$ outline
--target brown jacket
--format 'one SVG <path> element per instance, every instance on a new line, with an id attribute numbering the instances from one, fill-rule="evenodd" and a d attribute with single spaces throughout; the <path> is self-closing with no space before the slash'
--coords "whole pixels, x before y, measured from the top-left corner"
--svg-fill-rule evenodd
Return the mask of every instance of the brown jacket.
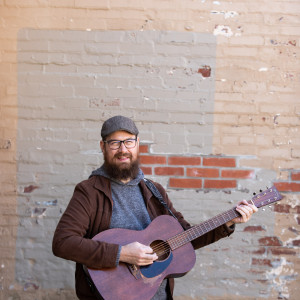
<path id="1" fill-rule="evenodd" d="M 76 262 L 76 271 L 75 275 L 77 296 L 82 300 L 95 299 L 95 297 L 87 284 L 84 272 L 82 268 L 82 264 L 92 268 L 105 268 L 115 267 L 119 245 L 113 244 L 91 240 L 95 235 L 109 228 L 113 205 L 110 182 L 107 178 L 100 176 L 94 176 L 78 184 L 70 201 L 58 224 L 54 234 L 52 247 L 54 255 L 69 260 Z M 143 181 L 141 181 L 140 185 L 147 209 L 152 220 L 156 217 L 163 214 L 168 214 L 168 212 L 152 194 Z M 195 249 L 205 246 L 231 234 L 233 230 L 224 225 L 208 233 L 193 241 L 193 245 Z M 181 213 L 177 212 L 174 208 L 162 186 L 157 183 L 155 183 L 168 206 L 175 215 L 182 226 L 185 230 L 191 227 L 189 223 L 185 221 Z M 170 290 L 173 292 L 174 284 L 174 279 L 169 279 Z"/>

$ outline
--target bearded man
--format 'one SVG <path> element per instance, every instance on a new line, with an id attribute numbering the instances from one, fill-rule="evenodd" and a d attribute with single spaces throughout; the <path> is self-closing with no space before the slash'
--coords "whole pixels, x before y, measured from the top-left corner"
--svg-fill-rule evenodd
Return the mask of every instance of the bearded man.
<path id="1" fill-rule="evenodd" d="M 84 271 L 84 266 L 92 269 L 117 268 L 120 262 L 138 266 L 145 266 L 151 264 L 159 258 L 149 245 L 144 245 L 138 242 L 133 242 L 123 245 L 95 240 L 91 239 L 100 232 L 114 228 L 122 228 L 134 230 L 143 230 L 157 217 L 164 214 L 173 214 L 185 231 L 192 226 L 184 219 L 182 214 L 175 209 L 166 192 L 160 184 L 153 182 L 166 204 L 166 207 L 154 196 L 145 183 L 143 173 L 139 166 L 139 132 L 134 122 L 129 118 L 122 116 L 114 116 L 103 123 L 101 134 L 102 138 L 100 145 L 104 158 L 104 163 L 100 168 L 93 171 L 89 178 L 76 186 L 72 197 L 56 228 L 53 239 L 53 254 L 59 257 L 76 262 L 75 280 L 76 284 L 76 293 L 79 299 L 84 300 L 101 299 L 101 295 L 93 288 Z M 240 223 L 248 221 L 253 213 L 257 211 L 256 207 L 244 201 L 235 209 L 242 215 L 194 240 L 192 244 L 195 249 L 205 246 L 231 234 L 234 230 L 235 223 Z M 152 299 L 159 300 L 173 299 L 174 280 L 172 278 L 164 279 Z"/>

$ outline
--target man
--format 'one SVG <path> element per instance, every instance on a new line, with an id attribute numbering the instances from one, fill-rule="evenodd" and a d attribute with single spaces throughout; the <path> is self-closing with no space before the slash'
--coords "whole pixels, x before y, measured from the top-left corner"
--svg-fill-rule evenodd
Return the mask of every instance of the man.
<path id="1" fill-rule="evenodd" d="M 83 266 L 96 269 L 116 267 L 121 262 L 142 266 L 152 264 L 158 257 L 149 246 L 135 242 L 122 246 L 110 243 L 95 241 L 91 239 L 98 233 L 111 228 L 123 228 L 135 230 L 145 229 L 153 219 L 162 214 L 169 214 L 168 210 L 155 198 L 144 182 L 144 176 L 139 166 L 139 132 L 135 124 L 131 119 L 121 116 L 115 116 L 105 121 L 102 127 L 101 134 L 102 138 L 100 145 L 104 158 L 104 164 L 98 169 L 93 171 L 89 179 L 78 184 L 68 206 L 58 224 L 53 239 L 53 252 L 56 256 L 76 262 L 76 292 L 79 299 L 96 299 L 87 282 Z M 205 246 L 231 234 L 234 230 L 234 224 L 248 221 L 253 213 L 258 210 L 255 206 L 243 201 L 236 208 L 241 216 L 196 239 L 192 243 L 195 249 Z M 172 299 L 174 284 L 174 279 L 164 279 L 153 300 Z M 176 211 L 163 188 L 159 183 L 154 184 L 161 194 L 169 209 L 176 217 L 181 225 L 185 230 L 191 227 L 183 217 L 181 213 Z"/>

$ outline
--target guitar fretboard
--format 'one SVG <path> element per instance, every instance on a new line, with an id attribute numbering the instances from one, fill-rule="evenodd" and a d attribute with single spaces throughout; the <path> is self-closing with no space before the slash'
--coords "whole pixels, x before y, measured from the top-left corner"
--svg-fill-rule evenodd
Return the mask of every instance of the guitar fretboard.
<path id="1" fill-rule="evenodd" d="M 209 232 L 222 225 L 235 218 L 240 216 L 240 214 L 234 209 L 236 208 L 233 208 L 216 216 L 185 231 L 179 234 L 174 236 L 167 241 L 170 246 L 172 250 L 174 250 L 199 237 Z"/>

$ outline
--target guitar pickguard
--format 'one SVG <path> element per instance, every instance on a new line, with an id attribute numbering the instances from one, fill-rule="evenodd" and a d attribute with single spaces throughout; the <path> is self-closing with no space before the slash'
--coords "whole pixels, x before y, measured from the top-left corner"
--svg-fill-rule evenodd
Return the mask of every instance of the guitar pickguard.
<path id="1" fill-rule="evenodd" d="M 155 277 L 159 275 L 169 266 L 172 261 L 173 255 L 171 251 L 170 254 L 167 259 L 166 259 L 162 261 L 157 261 L 153 262 L 153 264 L 145 266 L 141 266 L 140 269 L 141 273 L 144 277 L 151 278 Z"/>

